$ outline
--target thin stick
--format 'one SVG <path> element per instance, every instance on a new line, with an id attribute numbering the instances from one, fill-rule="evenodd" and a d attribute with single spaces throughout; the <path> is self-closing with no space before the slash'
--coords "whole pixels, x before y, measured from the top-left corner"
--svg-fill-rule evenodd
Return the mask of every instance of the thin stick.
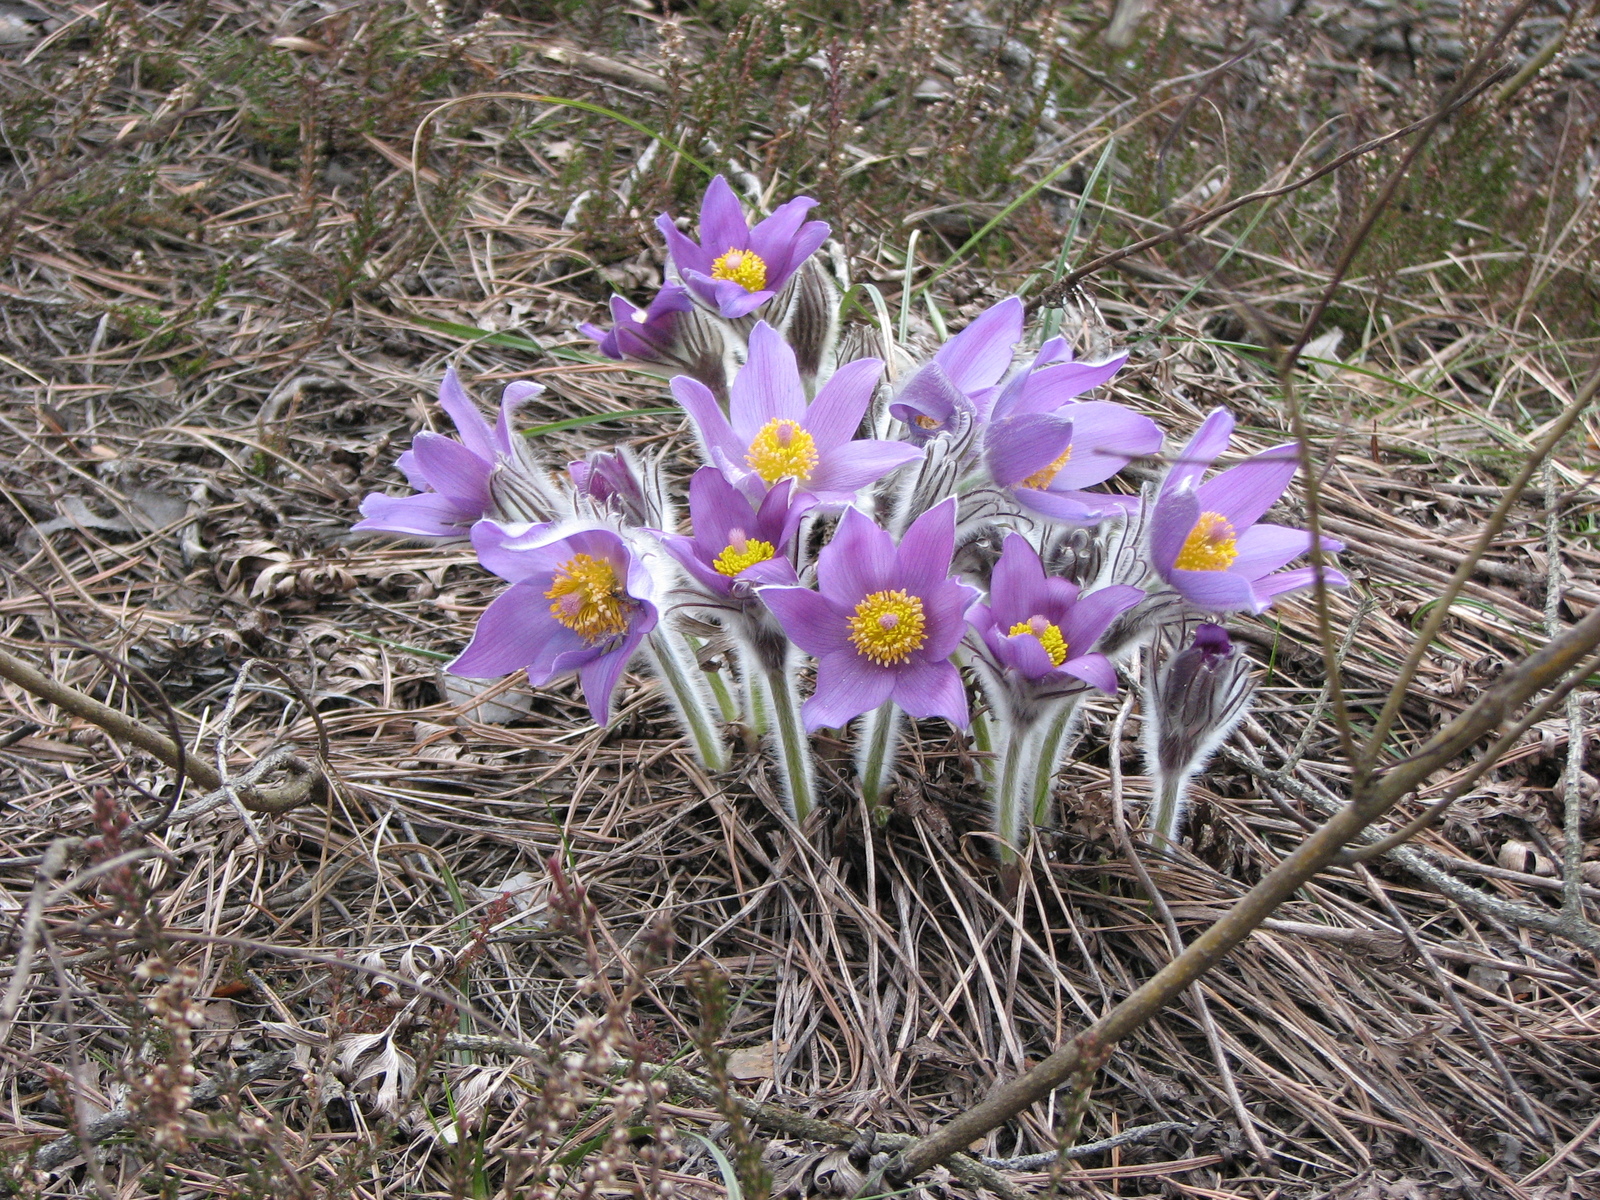
<path id="1" fill-rule="evenodd" d="M 1086 1070 L 1098 1069 L 1111 1055 L 1119 1042 L 1140 1028 L 1225 957 L 1305 883 L 1334 861 L 1340 850 L 1442 765 L 1502 724 L 1509 713 L 1560 680 L 1600 643 L 1600 609 L 1596 609 L 1560 638 L 1546 645 L 1496 681 L 1467 709 L 1445 725 L 1417 754 L 1355 792 L 1352 800 L 1302 842 L 1221 918 L 1197 937 L 1180 955 L 1101 1018 L 1021 1077 L 998 1089 L 986 1100 L 938 1128 L 903 1153 L 888 1174 L 895 1179 L 911 1179 L 1050 1094 L 1063 1083 Z"/>
<path id="2" fill-rule="evenodd" d="M 113 736 L 150 754 L 169 767 L 183 770 L 209 792 L 222 787 L 222 777 L 214 768 L 160 732 L 45 674 L 22 658 L 0 648 L 0 676 L 65 711 L 97 726 Z"/>

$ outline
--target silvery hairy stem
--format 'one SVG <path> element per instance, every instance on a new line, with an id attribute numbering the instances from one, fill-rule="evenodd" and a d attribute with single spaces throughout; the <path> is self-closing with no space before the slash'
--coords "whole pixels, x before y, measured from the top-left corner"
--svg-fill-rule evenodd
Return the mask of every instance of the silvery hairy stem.
<path id="1" fill-rule="evenodd" d="M 681 634 L 664 621 L 646 640 L 645 645 L 653 667 L 665 685 L 668 696 L 682 728 L 688 736 L 700 763 L 709 771 L 720 772 L 726 768 L 727 762 L 720 721 L 715 717 L 705 674 L 690 654 Z"/>

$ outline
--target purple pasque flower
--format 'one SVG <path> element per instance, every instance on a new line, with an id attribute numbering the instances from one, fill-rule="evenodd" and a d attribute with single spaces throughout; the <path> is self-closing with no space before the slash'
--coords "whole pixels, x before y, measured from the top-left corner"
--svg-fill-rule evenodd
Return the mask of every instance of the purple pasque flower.
<path id="1" fill-rule="evenodd" d="M 1029 365 L 1005 379 L 1023 330 L 1025 310 L 1021 299 L 1012 296 L 991 307 L 941 347 L 932 360 L 909 377 L 889 408 L 891 415 L 907 423 L 910 439 L 919 443 L 947 430 L 958 434 L 971 423 L 982 424 L 1028 413 L 1048 413 L 1109 380 L 1126 361 L 1126 353 L 1096 364 L 1070 361 L 1069 343 L 1058 337 L 1046 341 Z"/>
<path id="2" fill-rule="evenodd" d="M 1039 553 L 1021 534 L 1009 533 L 993 572 L 987 601 L 976 603 L 968 610 L 967 620 L 981 638 L 994 664 L 1024 679 L 1036 691 L 1077 689 L 1079 681 L 1113 695 L 1117 688 L 1116 672 L 1108 658 L 1092 649 L 1117 617 L 1144 599 L 1144 590 L 1126 585 L 1110 585 L 1086 594 L 1075 583 L 1046 575 Z"/>
<path id="3" fill-rule="evenodd" d="M 615 360 L 632 360 L 656 364 L 675 362 L 678 356 L 675 352 L 680 315 L 694 309 L 687 288 L 669 280 L 643 310 L 617 294 L 608 301 L 614 324 L 609 331 L 591 323 L 583 323 L 578 326 L 579 333 L 596 341 L 601 354 Z"/>
<path id="4" fill-rule="evenodd" d="M 1170 468 L 1155 501 L 1149 522 L 1149 560 L 1159 576 L 1196 607 L 1206 612 L 1265 611 L 1278 595 L 1314 586 L 1319 572 L 1327 586 L 1348 586 L 1348 578 L 1330 566 L 1278 570 L 1312 549 L 1310 531 L 1258 523 L 1261 516 L 1281 497 L 1300 464 L 1299 445 L 1288 443 L 1260 452 L 1204 482 L 1199 482 L 1212 462 L 1225 448 L 1234 426 L 1232 415 L 1220 408 L 1212 411 Z M 1327 554 L 1342 549 L 1342 543 L 1324 537 L 1319 548 Z"/>
<path id="5" fill-rule="evenodd" d="M 985 415 L 1003 376 L 1011 366 L 1016 345 L 1022 334 L 1025 310 L 1021 299 L 1012 296 L 986 310 L 940 348 L 930 361 L 911 375 L 888 408 L 892 416 L 906 423 L 911 439 L 919 444 L 944 431 L 959 433 Z"/>
<path id="6" fill-rule="evenodd" d="M 858 509 L 847 508 L 831 541 L 818 555 L 818 591 L 800 587 L 764 587 L 759 594 L 792 642 L 818 660 L 816 689 L 801 710 L 807 730 L 840 725 L 891 700 L 913 718 L 943 717 L 962 729 L 968 724 L 968 704 L 960 673 L 950 659 L 963 637 L 964 613 L 978 593 L 950 577 L 955 531 L 956 501 L 952 497 L 916 518 L 896 547 L 892 537 Z"/>
<path id="7" fill-rule="evenodd" d="M 903 442 L 854 439 L 876 387 L 882 364 L 877 358 L 861 359 L 841 366 L 808 404 L 793 351 L 778 332 L 762 320 L 751 330 L 749 359 L 732 381 L 727 417 L 710 390 L 698 381 L 682 376 L 672 379 L 672 392 L 694 421 L 709 462 L 719 467 L 732 482 L 755 493 L 787 479 L 794 481 L 796 495 L 810 496 L 825 504 L 841 506 L 851 503 L 859 490 L 902 464 L 921 457 L 922 450 Z"/>
<path id="8" fill-rule="evenodd" d="M 689 503 L 693 535 L 659 534 L 663 547 L 705 588 L 718 597 L 731 597 L 737 590 L 749 596 L 753 584 L 795 585 L 799 581 L 788 553 L 801 520 L 816 504 L 809 496 L 793 500 L 793 481 L 783 479 L 755 502 L 714 467 L 700 467 L 690 480 Z"/>
<path id="9" fill-rule="evenodd" d="M 830 227 L 822 221 L 805 221 L 805 215 L 818 201 L 802 196 L 787 202 L 752 229 L 734 192 L 723 176 L 717 175 L 708 186 L 702 202 L 698 243 L 679 231 L 669 215 L 662 214 L 655 223 L 666 240 L 674 266 L 691 293 L 724 318 L 743 317 L 773 297 L 829 236 Z"/>
<path id="10" fill-rule="evenodd" d="M 991 424 L 985 433 L 984 456 L 993 483 L 1008 490 L 1022 507 L 1046 517 L 1075 524 L 1096 524 L 1115 512 L 1126 512 L 1139 503 L 1136 497 L 1084 491 L 1118 473 L 1134 459 L 1156 453 L 1164 434 L 1153 420 L 1108 401 L 1070 402 L 1050 413 L 1022 411 Z"/>
<path id="11" fill-rule="evenodd" d="M 470 644 L 448 668 L 452 674 L 489 679 L 524 667 L 536 687 L 570 671 L 577 671 L 594 721 L 608 723 L 611 695 L 627 663 L 660 619 L 654 582 L 646 565 L 617 532 L 601 528 L 566 529 L 549 525 L 510 526 L 487 520 L 473 527 L 472 538 L 480 563 L 512 584 L 483 611 Z"/>
<path id="12" fill-rule="evenodd" d="M 473 524 L 496 510 L 490 478 L 501 463 L 522 463 L 522 449 L 510 423 L 514 410 L 544 390 L 540 385 L 517 381 L 505 387 L 496 424 L 492 429 L 463 389 L 454 368 L 447 370 L 440 387 L 439 402 L 457 428 L 460 441 L 424 430 L 414 436 L 411 448 L 400 455 L 397 464 L 417 494 L 400 498 L 371 492 L 359 506 L 364 519 L 352 526 L 356 531 L 380 531 L 431 537 L 463 538 Z"/>

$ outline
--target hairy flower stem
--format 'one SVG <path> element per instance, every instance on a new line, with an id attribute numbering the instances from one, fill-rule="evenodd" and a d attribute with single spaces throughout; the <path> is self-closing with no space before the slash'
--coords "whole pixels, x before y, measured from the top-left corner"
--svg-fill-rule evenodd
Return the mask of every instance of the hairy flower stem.
<path id="1" fill-rule="evenodd" d="M 1158 791 L 1150 817 L 1150 842 L 1160 854 L 1171 856 L 1176 850 L 1183 811 L 1183 803 L 1189 780 L 1188 774 L 1161 775 L 1158 784 Z"/>
<path id="2" fill-rule="evenodd" d="M 709 771 L 718 772 L 726 769 L 727 759 L 719 723 L 713 717 L 707 693 L 695 680 L 705 675 L 692 660 L 686 662 L 680 638 L 664 625 L 646 639 L 646 646 L 656 672 L 665 684 L 680 723 L 693 744 L 698 761 Z"/>
<path id="3" fill-rule="evenodd" d="M 1056 710 L 1049 718 L 1038 746 L 1038 760 L 1032 788 L 1032 818 L 1035 826 L 1046 827 L 1050 825 L 1050 804 L 1053 786 L 1068 739 L 1075 726 L 1081 697 L 1074 696 L 1059 702 Z"/>
<path id="4" fill-rule="evenodd" d="M 810 744 L 799 715 L 799 700 L 794 673 L 784 664 L 769 670 L 766 677 L 766 693 L 771 705 L 773 731 L 778 749 L 778 762 L 783 776 L 784 790 L 797 823 L 803 823 L 815 807 L 815 778 Z"/>
<path id="5" fill-rule="evenodd" d="M 979 782 L 989 789 L 993 788 L 997 763 L 994 756 L 995 724 L 990 714 L 980 710 L 972 714 L 971 731 L 974 747 L 979 756 L 976 761 L 976 770 Z"/>
<path id="6" fill-rule="evenodd" d="M 1008 865 L 1016 862 L 1026 837 L 1032 806 L 1031 801 L 1039 742 L 1034 721 L 1015 720 L 1012 724 L 992 796 L 994 826 L 998 841 L 997 849 L 1001 862 Z"/>
<path id="7" fill-rule="evenodd" d="M 753 668 L 745 671 L 744 703 L 745 707 L 744 718 L 751 732 L 757 737 L 765 737 L 772 730 L 772 703 L 766 676 L 762 671 Z"/>
<path id="8" fill-rule="evenodd" d="M 882 807 L 883 792 L 893 768 L 892 750 L 898 739 L 901 712 L 893 702 L 886 702 L 864 717 L 858 741 L 857 767 L 863 797 L 876 824 L 882 824 L 887 818 L 887 811 Z"/>
<path id="9" fill-rule="evenodd" d="M 740 719 L 739 705 L 728 685 L 726 678 L 720 670 L 702 667 L 703 674 L 715 700 L 724 725 L 732 724 Z M 694 658 L 699 662 L 699 650 L 703 644 L 699 639 L 686 635 L 685 640 L 690 648 Z"/>

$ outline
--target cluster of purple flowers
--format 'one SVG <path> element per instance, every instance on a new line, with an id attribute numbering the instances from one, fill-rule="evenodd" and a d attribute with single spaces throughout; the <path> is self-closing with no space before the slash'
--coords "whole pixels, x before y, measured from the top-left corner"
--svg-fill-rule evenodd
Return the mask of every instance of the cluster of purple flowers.
<path id="1" fill-rule="evenodd" d="M 1264 611 L 1286 592 L 1347 581 L 1323 562 L 1283 569 L 1316 549 L 1308 531 L 1261 522 L 1300 466 L 1294 442 L 1250 456 L 1206 479 L 1233 436 L 1233 417 L 1218 408 L 1158 474 L 1164 432 L 1146 415 L 1084 395 L 1112 378 L 1127 356 L 1080 362 L 1059 336 L 1025 355 L 1024 305 L 1013 297 L 991 307 L 894 385 L 877 358 L 842 355 L 836 339 L 838 294 L 815 255 L 830 233 L 802 196 L 752 227 L 731 187 L 719 176 L 706 191 L 695 241 L 662 215 L 671 277 L 645 307 L 613 297 L 611 329 L 583 326 L 603 355 L 667 375 L 705 462 L 689 479 L 685 528 L 661 465 L 621 451 L 596 454 L 558 474 L 539 464 L 512 425 L 514 411 L 542 390 L 525 382 L 508 386 L 492 429 L 449 371 L 439 396 L 460 440 L 422 432 L 399 462 L 415 494 L 367 497 L 358 529 L 470 539 L 481 563 L 510 585 L 486 610 L 453 671 L 477 677 L 525 669 L 536 685 L 576 671 L 596 721 L 607 721 L 616 684 L 635 653 L 648 650 L 707 765 L 721 764 L 722 725 L 734 719 L 777 738 L 784 789 L 801 817 L 815 804 L 805 734 L 863 717 L 862 790 L 873 799 L 891 771 L 898 714 L 970 726 L 967 677 L 975 677 L 987 700 L 981 733 L 1003 766 L 989 769 L 1003 854 L 1023 835 L 1025 810 L 1041 820 L 1071 712 L 1086 693 L 1117 691 L 1117 660 L 1140 646 L 1178 646 L 1204 617 Z M 687 608 L 721 621 L 737 648 L 741 706 L 716 708 L 675 614 Z M 1059 538 L 1081 530 L 1135 552 L 1076 556 L 1104 569 L 1053 572 Z M 1201 665 L 1238 657 L 1218 625 L 1204 624 Z M 1140 495 L 1103 486 L 1136 462 L 1153 478 Z M 796 650 L 815 659 L 815 687 L 800 705 Z M 1162 752 L 1175 762 L 1170 728 Z"/>

